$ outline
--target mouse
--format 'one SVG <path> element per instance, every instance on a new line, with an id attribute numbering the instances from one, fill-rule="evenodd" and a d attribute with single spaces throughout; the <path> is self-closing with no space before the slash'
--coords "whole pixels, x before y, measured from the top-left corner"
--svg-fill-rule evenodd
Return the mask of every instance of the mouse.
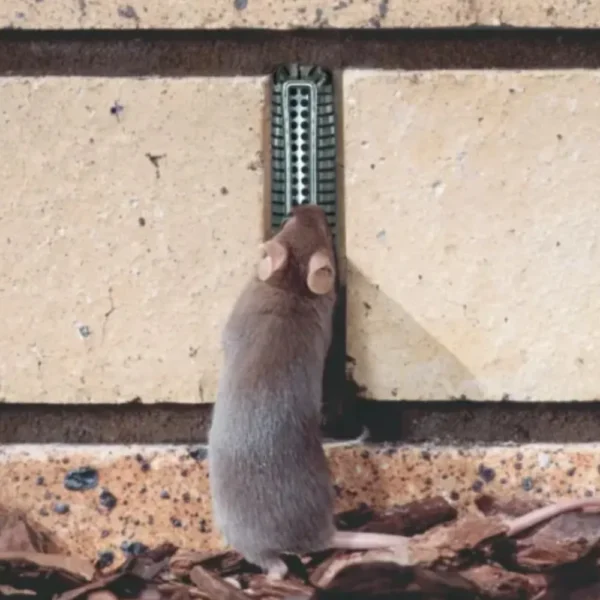
<path id="1" fill-rule="evenodd" d="M 323 209 L 316 204 L 301 204 L 294 207 L 277 232 L 260 246 L 256 270 L 235 302 L 223 328 L 221 341 L 223 357 L 208 440 L 208 465 L 211 501 L 215 526 L 228 545 L 239 552 L 247 561 L 261 568 L 272 581 L 284 579 L 288 571 L 283 555 L 301 555 L 335 548 L 354 550 L 393 548 L 402 553 L 408 542 L 404 536 L 365 532 L 338 531 L 334 523 L 334 487 L 321 436 L 322 395 L 325 360 L 332 341 L 332 321 L 337 298 L 337 268 L 333 236 Z"/>

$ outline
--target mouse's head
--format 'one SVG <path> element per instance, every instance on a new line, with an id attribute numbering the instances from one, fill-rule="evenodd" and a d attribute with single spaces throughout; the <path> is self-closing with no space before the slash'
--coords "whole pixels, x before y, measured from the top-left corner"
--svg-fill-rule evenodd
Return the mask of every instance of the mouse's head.
<path id="1" fill-rule="evenodd" d="M 332 235 L 323 209 L 315 205 L 306 205 L 294 206 L 290 216 L 276 235 L 260 246 L 261 258 L 258 268 L 258 279 L 276 287 L 292 290 L 303 295 L 314 295 L 321 296 L 334 293 L 336 273 L 334 248 Z"/>

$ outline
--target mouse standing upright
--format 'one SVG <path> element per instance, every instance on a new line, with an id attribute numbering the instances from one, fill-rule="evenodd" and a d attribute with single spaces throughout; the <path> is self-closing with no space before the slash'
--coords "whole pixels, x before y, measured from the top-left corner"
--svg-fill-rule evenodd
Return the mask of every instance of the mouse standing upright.
<path id="1" fill-rule="evenodd" d="M 224 328 L 223 337 L 224 360 L 209 437 L 209 462 L 210 484 L 215 523 L 227 542 L 248 560 L 266 570 L 270 579 L 284 578 L 287 570 L 281 554 L 302 554 L 331 548 L 366 549 L 406 545 L 406 538 L 381 534 L 337 531 L 334 525 L 334 492 L 320 431 L 323 371 L 332 335 L 332 319 L 336 296 L 335 286 L 336 274 L 333 240 L 323 209 L 314 205 L 300 205 L 295 208 L 279 232 L 261 246 L 261 257 L 256 274 L 241 293 Z"/>

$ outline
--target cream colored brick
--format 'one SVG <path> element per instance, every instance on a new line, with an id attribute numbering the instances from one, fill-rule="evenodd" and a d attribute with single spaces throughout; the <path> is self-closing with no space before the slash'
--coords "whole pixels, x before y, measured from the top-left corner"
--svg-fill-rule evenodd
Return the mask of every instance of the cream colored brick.
<path id="1" fill-rule="evenodd" d="M 362 71 L 345 73 L 345 153 L 349 315 L 348 352 L 356 361 L 354 376 L 373 398 L 442 399 L 463 396 L 476 400 L 593 400 L 600 395 L 600 205 L 597 199 L 600 187 L 600 76 L 596 71 L 383 73 Z"/>
<path id="2" fill-rule="evenodd" d="M 0 26 L 32 29 L 107 28 L 143 29 L 156 28 L 190 28 L 207 29 L 230 28 L 261 28 L 280 29 L 303 28 L 444 27 L 481 25 L 494 26 L 506 25 L 536 27 L 596 27 L 600 25 L 600 4 L 576 0 L 562 0 L 538 2 L 531 0 L 480 0 L 476 2 L 458 2 L 450 0 L 411 1 L 407 0 L 283 0 L 276 2 L 269 0 L 221 0 L 217 2 L 191 2 L 187 0 L 67 0 L 4 0 L 0 6 Z"/>
<path id="3" fill-rule="evenodd" d="M 216 385 L 220 329 L 232 302 L 251 271 L 256 250 L 263 231 L 263 179 L 261 159 L 264 83 L 261 78 L 105 79 L 74 78 L 0 79 L 1 128 L 0 167 L 3 195 L 0 205 L 0 241 L 3 264 L 0 276 L 0 396 L 4 402 L 83 403 L 122 402 L 138 397 L 145 402 L 212 402 Z M 116 101 L 122 110 L 110 113 Z"/>
<path id="4" fill-rule="evenodd" d="M 56 541 L 70 552 L 93 559 L 98 551 L 115 550 L 118 563 L 124 559 L 120 549 L 122 542 L 137 541 L 153 547 L 165 542 L 192 549 L 219 549 L 225 546 L 213 523 L 206 461 L 197 461 L 182 447 L 56 446 L 0 446 L 0 480 L 11 484 L 0 486 L 0 506 L 25 512 L 33 522 L 52 532 Z M 596 493 L 600 455 L 598 445 L 529 445 L 518 447 L 427 448 L 428 460 L 423 460 L 423 448 L 416 446 L 389 448 L 366 446 L 327 449 L 337 493 L 336 511 L 354 509 L 363 502 L 379 509 L 441 494 L 461 509 L 468 510 L 479 493 L 473 491 L 474 487 L 484 493 L 507 498 L 519 497 L 546 502 Z M 65 475 L 72 469 L 89 465 L 98 471 L 98 487 L 85 491 L 70 491 L 64 488 Z M 116 497 L 117 503 L 112 511 L 99 510 L 99 494 L 104 488 Z M 484 483 L 480 478 L 482 464 L 489 475 Z M 61 505 L 68 505 L 68 513 L 55 511 Z"/>

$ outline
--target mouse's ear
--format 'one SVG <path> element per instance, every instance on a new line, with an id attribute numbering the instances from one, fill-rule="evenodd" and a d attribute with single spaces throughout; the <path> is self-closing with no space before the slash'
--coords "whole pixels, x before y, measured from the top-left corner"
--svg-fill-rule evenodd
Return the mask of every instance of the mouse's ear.
<path id="1" fill-rule="evenodd" d="M 333 289 L 335 282 L 335 271 L 330 258 L 327 252 L 323 250 L 317 250 L 310 258 L 308 267 L 307 282 L 307 286 L 314 294 L 321 295 L 327 294 Z"/>
<path id="2" fill-rule="evenodd" d="M 272 239 L 260 245 L 260 249 L 263 255 L 258 267 L 258 276 L 261 281 L 266 281 L 276 272 L 282 268 L 286 264 L 288 256 L 288 252 L 286 247 L 276 240 Z"/>

